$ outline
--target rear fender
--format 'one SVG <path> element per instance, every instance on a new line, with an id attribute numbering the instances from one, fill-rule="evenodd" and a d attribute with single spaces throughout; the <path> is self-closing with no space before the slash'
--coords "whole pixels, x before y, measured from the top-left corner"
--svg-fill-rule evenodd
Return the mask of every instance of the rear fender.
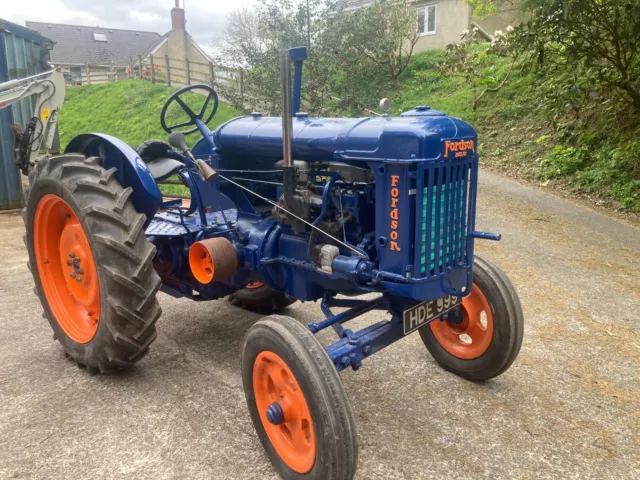
<path id="1" fill-rule="evenodd" d="M 97 155 L 103 159 L 104 169 L 117 168 L 116 178 L 123 187 L 131 187 L 133 191 L 130 198 L 136 210 L 146 215 L 145 229 L 162 203 L 162 196 L 156 182 L 147 167 L 135 151 L 129 146 L 117 138 L 103 134 L 87 134 L 77 136 L 71 140 L 64 153 L 81 153 L 88 157 Z"/>

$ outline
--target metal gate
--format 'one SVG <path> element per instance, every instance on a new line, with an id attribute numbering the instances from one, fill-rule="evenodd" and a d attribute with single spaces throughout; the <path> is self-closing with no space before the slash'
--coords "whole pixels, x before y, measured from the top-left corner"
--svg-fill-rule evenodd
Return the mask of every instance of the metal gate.
<path id="1" fill-rule="evenodd" d="M 50 40 L 22 26 L 0 19 L 0 83 L 33 75 L 46 70 L 47 47 L 53 44 Z M 18 208 L 23 205 L 21 174 L 14 164 L 13 145 L 13 136 L 8 124 L 15 123 L 25 126 L 30 120 L 33 113 L 32 99 L 25 99 L 17 104 L 0 110 L 0 210 Z"/>

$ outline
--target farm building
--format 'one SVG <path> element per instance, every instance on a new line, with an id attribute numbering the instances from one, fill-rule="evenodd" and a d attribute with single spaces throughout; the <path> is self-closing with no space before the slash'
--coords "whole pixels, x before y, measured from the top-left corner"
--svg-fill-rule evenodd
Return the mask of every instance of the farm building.
<path id="1" fill-rule="evenodd" d="M 186 30 L 185 9 L 180 7 L 179 0 L 175 0 L 175 6 L 171 11 L 171 30 L 162 36 L 157 33 L 113 28 L 55 24 L 27 21 L 25 26 L 46 36 L 55 42 L 55 47 L 51 53 L 51 63 L 62 67 L 68 82 L 74 84 L 101 83 L 121 79 L 140 73 L 140 61 L 142 61 L 142 77 L 180 84 L 203 82 L 208 83 L 212 73 L 211 60 Z"/>

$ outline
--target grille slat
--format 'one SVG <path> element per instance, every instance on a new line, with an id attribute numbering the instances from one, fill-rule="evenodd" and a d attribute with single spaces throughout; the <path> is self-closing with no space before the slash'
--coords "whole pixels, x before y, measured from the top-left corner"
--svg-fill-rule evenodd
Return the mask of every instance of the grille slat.
<path id="1" fill-rule="evenodd" d="M 422 230 L 416 238 L 420 240 L 419 252 L 421 276 L 432 276 L 446 272 L 448 267 L 457 267 L 467 264 L 467 234 L 473 219 L 473 187 L 475 181 L 477 158 L 471 158 L 437 161 L 425 166 L 419 191 L 422 195 L 418 199 L 422 208 L 418 209 L 417 227 Z"/>

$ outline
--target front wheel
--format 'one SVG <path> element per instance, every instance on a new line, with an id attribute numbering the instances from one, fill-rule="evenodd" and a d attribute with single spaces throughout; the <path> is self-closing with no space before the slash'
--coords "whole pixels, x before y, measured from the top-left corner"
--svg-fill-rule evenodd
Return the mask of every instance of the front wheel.
<path id="1" fill-rule="evenodd" d="M 245 395 L 252 421 L 264 448 L 278 474 L 285 479 L 347 480 L 354 477 L 357 460 L 357 444 L 354 418 L 345 392 L 335 367 L 321 344 L 304 326 L 290 317 L 272 315 L 262 319 L 251 327 L 245 338 L 242 359 L 242 372 Z"/>
<path id="2" fill-rule="evenodd" d="M 448 320 L 435 320 L 419 330 L 423 342 L 436 361 L 446 369 L 466 379 L 477 381 L 487 380 L 503 373 L 509 368 L 519 353 L 523 338 L 524 320 L 522 309 L 517 293 L 506 275 L 492 262 L 476 256 L 473 268 L 473 286 L 470 294 L 463 299 L 457 320 L 453 315 Z"/>

